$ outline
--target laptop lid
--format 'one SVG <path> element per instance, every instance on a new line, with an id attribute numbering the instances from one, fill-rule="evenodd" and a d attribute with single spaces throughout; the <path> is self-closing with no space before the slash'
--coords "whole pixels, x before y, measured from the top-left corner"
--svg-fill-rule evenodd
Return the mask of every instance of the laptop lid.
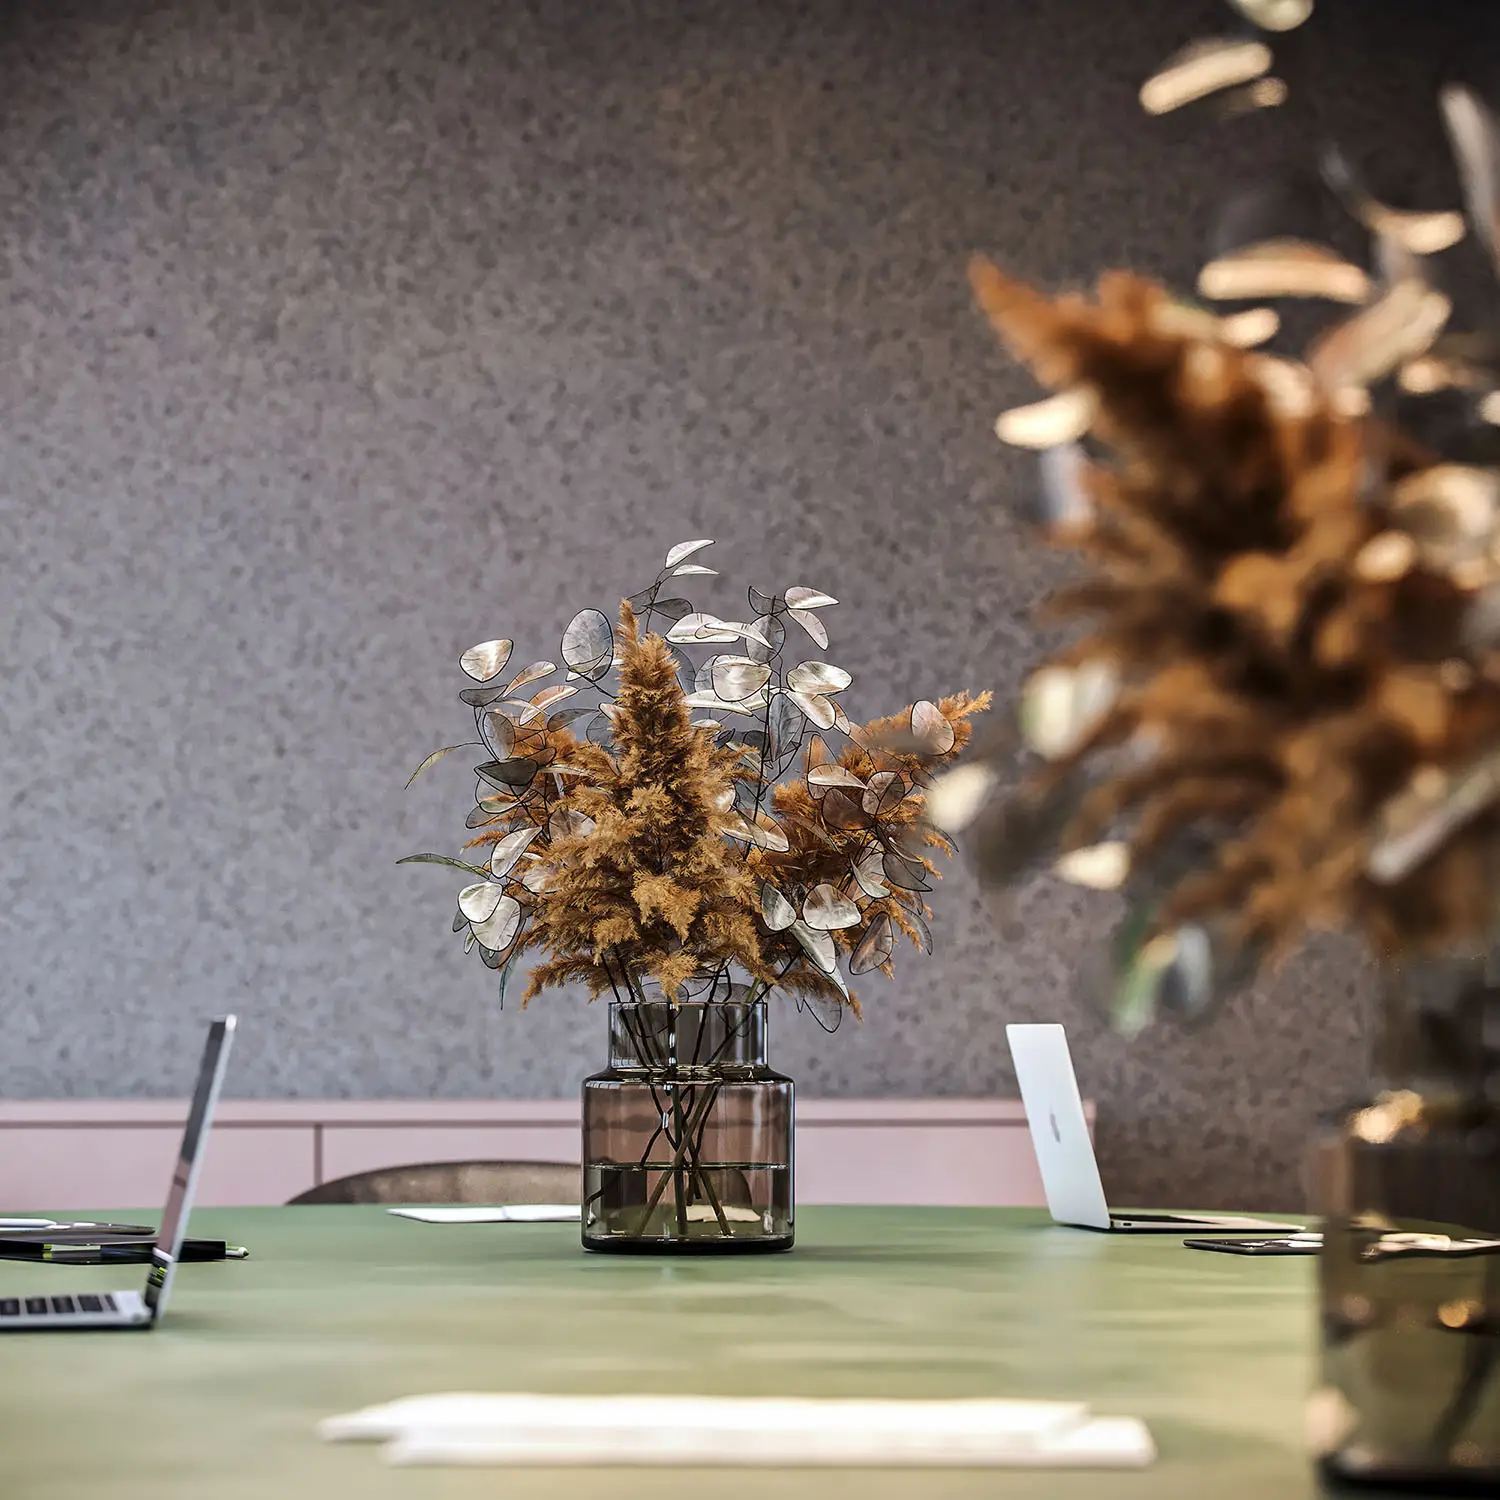
<path id="1" fill-rule="evenodd" d="M 184 1239 L 213 1116 L 221 1088 L 236 1027 L 236 1018 L 232 1015 L 211 1023 L 152 1259 L 144 1299 L 154 1322 L 165 1309 Z"/>
<path id="2" fill-rule="evenodd" d="M 1051 1218 L 1058 1223 L 1102 1229 L 1110 1228 L 1110 1217 L 1064 1029 L 1060 1024 L 1008 1024 L 1006 1032 Z"/>

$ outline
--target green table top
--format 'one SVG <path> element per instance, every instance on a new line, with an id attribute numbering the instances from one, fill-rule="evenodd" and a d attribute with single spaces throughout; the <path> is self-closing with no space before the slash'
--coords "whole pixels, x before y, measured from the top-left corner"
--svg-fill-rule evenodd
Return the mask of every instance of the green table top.
<path id="1" fill-rule="evenodd" d="M 613 1500 L 856 1495 L 866 1500 L 987 1496 L 1294 1500 L 1317 1492 L 1302 1450 L 1302 1403 L 1312 1375 L 1312 1258 L 1244 1258 L 1187 1251 L 1175 1236 L 1106 1236 L 1054 1227 L 1033 1211 L 809 1208 L 798 1214 L 798 1247 L 789 1255 L 734 1258 L 642 1258 L 583 1254 L 576 1225 L 430 1225 L 394 1218 L 375 1208 L 200 1210 L 191 1230 L 250 1246 L 250 1261 L 183 1266 L 168 1313 L 155 1331 L 0 1338 L 0 1494 L 7 1500 L 106 1495 L 112 1500 L 300 1500 L 304 1497 L 545 1500 L 606 1492 Z M 1142 1472 L 620 1470 L 398 1470 L 382 1466 L 376 1447 L 324 1445 L 313 1432 L 319 1418 L 406 1395 L 463 1389 L 595 1393 L 633 1392 L 1086 1399 L 1100 1412 L 1146 1418 L 1161 1451 L 1158 1465 Z M 0 1290 L 19 1293 L 137 1286 L 144 1271 L 0 1263 Z"/>

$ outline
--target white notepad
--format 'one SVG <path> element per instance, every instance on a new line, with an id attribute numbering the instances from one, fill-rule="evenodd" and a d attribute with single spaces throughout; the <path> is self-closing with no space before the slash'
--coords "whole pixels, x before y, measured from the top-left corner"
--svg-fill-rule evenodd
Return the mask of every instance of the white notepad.
<path id="1" fill-rule="evenodd" d="M 328 1420 L 319 1427 L 324 1439 L 381 1441 L 386 1462 L 403 1465 L 572 1466 L 585 1465 L 1016 1467 L 1142 1467 L 1154 1461 L 1155 1447 L 1143 1422 L 1127 1417 L 1094 1417 L 1083 1403 L 992 1400 L 920 1401 L 694 1397 L 585 1397 L 455 1393 L 410 1398 Z"/>
<path id="2" fill-rule="evenodd" d="M 582 1218 L 579 1205 L 523 1205 L 402 1207 L 388 1209 L 389 1214 L 423 1222 L 438 1224 L 458 1224 L 516 1222 L 577 1222 Z"/>

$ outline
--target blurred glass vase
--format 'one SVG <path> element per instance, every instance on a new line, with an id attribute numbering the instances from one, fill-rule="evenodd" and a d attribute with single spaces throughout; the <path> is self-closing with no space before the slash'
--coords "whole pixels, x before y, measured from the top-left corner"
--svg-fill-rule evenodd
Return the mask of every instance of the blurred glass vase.
<path id="1" fill-rule="evenodd" d="M 610 1005 L 610 1065 L 583 1084 L 583 1246 L 591 1250 L 636 1253 L 732 1253 L 788 1250 L 793 1246 L 793 1083 L 769 1067 L 766 1056 L 766 1006 L 745 985 L 732 985 L 725 998 L 676 1001 L 648 997 Z"/>
<path id="2" fill-rule="evenodd" d="M 1346 1113 L 1320 1142 L 1318 1180 L 1325 1219 L 1319 1278 L 1323 1376 L 1309 1413 L 1309 1438 L 1326 1476 L 1343 1486 L 1371 1485 L 1437 1493 L 1500 1493 L 1500 1068 L 1500 984 L 1481 958 L 1407 962 L 1388 976 L 1379 1005 L 1373 1098 Z"/>

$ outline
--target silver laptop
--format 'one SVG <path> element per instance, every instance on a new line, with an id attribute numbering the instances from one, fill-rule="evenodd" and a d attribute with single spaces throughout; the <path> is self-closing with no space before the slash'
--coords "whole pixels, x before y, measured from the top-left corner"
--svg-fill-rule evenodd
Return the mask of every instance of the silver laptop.
<path id="1" fill-rule="evenodd" d="M 0 1333 L 19 1332 L 152 1327 L 165 1310 L 197 1185 L 198 1177 L 236 1026 L 236 1017 L 230 1016 L 211 1024 L 144 1291 L 81 1292 L 10 1297 L 0 1290 Z"/>
<path id="2" fill-rule="evenodd" d="M 1011 1024 L 1006 1031 L 1051 1218 L 1059 1224 L 1111 1232 L 1154 1233 L 1287 1233 L 1300 1231 L 1304 1226 L 1236 1216 L 1153 1213 L 1112 1214 L 1108 1207 L 1063 1026 L 1056 1024 Z"/>

